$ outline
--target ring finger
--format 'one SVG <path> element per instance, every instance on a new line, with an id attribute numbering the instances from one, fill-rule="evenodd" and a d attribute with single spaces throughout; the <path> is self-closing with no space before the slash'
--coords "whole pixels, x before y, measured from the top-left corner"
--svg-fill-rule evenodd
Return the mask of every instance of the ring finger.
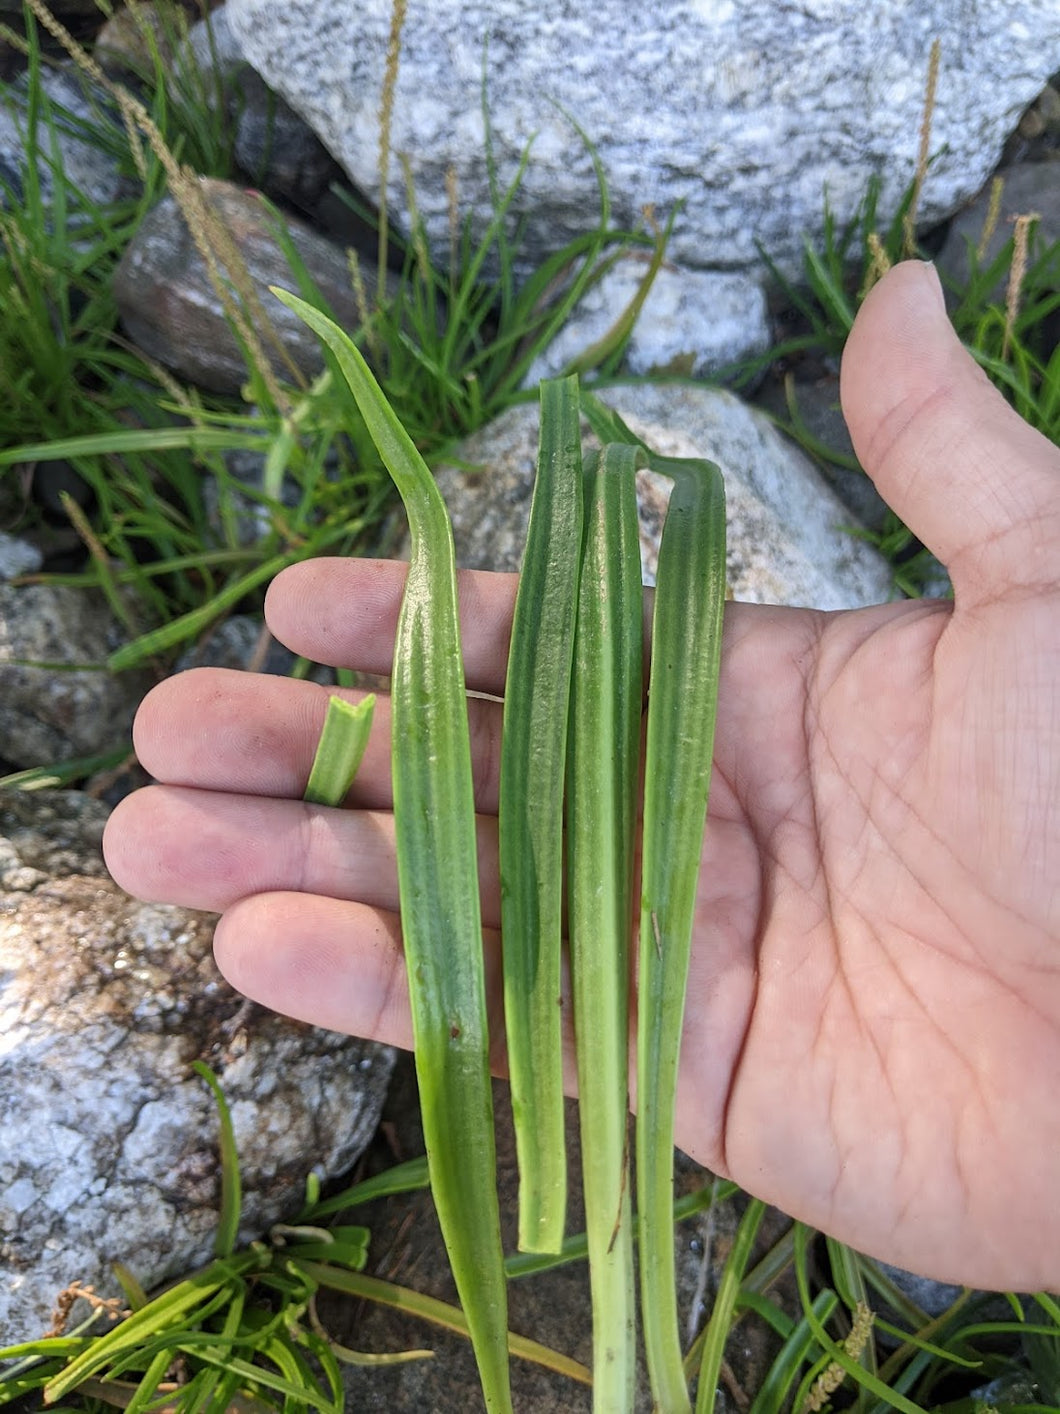
<path id="1" fill-rule="evenodd" d="M 360 902 L 376 908 L 398 910 L 398 896 L 393 817 L 388 811 L 331 809 L 294 800 L 230 794 L 171 786 L 151 786 L 131 795 L 117 805 L 106 828 L 105 847 L 108 866 L 119 885 L 138 897 L 221 913 L 249 895 L 283 890 Z M 479 875 L 484 925 L 499 928 L 499 897 L 496 820 L 487 816 L 477 820 Z"/>

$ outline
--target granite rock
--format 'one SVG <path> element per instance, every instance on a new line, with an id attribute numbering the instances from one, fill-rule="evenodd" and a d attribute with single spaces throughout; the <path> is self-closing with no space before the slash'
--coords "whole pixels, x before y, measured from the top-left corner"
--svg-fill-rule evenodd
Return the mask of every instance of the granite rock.
<path id="1" fill-rule="evenodd" d="M 23 574 L 34 573 L 42 567 L 43 557 L 39 549 L 29 542 L 0 530 L 0 583 L 9 580 Z"/>
<path id="2" fill-rule="evenodd" d="M 229 24 L 227 8 L 223 5 L 213 11 L 208 22 L 200 19 L 189 31 L 185 52 L 178 56 L 175 63 L 195 63 L 202 72 L 211 74 L 223 93 L 229 121 L 234 128 L 234 154 L 241 170 L 261 189 L 302 209 L 311 207 L 332 181 L 341 176 L 341 168 L 306 123 L 284 100 L 268 89 L 256 71 L 246 62 Z"/>
<path id="3" fill-rule="evenodd" d="M 740 361 L 760 356 L 770 347 L 771 335 L 765 296 L 759 283 L 742 274 L 683 269 L 666 262 L 658 271 L 641 308 L 624 355 L 623 367 L 634 376 L 671 374 L 707 378 Z M 532 387 L 542 378 L 553 377 L 608 334 L 636 298 L 650 258 L 641 252 L 622 256 L 576 305 L 562 330 L 532 366 L 526 381 Z"/>
<path id="4" fill-rule="evenodd" d="M 1053 0 L 980 0 L 971 8 L 944 0 L 880 0 L 869 8 L 860 0 L 758 0 L 754 5 L 686 0 L 656 8 L 611 0 L 541 8 L 510 0 L 439 0 L 407 11 L 393 111 L 391 152 L 407 154 L 418 207 L 438 262 L 444 264 L 451 234 L 447 172 L 454 169 L 461 207 L 480 236 L 492 215 L 482 86 L 490 112 L 491 142 L 500 190 L 507 188 L 529 143 L 532 159 L 510 214 L 526 221 L 523 259 L 530 266 L 597 222 L 599 204 L 591 152 L 575 125 L 595 147 L 609 184 L 614 220 L 629 227 L 649 205 L 660 219 L 680 207 L 669 255 L 684 266 L 732 269 L 759 269 L 758 242 L 789 269 L 799 263 L 803 241 L 822 238 L 825 194 L 840 229 L 855 214 L 873 175 L 882 179 L 877 219 L 886 225 L 915 171 L 930 46 L 938 37 L 942 56 L 933 126 L 934 163 L 919 206 L 923 223 L 937 223 L 981 187 L 1020 116 L 1060 64 L 1060 10 Z M 248 61 L 310 124 L 356 185 L 377 199 L 380 114 L 392 0 L 336 6 L 325 0 L 228 0 L 228 19 Z M 389 205 L 394 213 L 405 210 L 405 177 L 396 159 L 388 172 Z"/>
<path id="5" fill-rule="evenodd" d="M 887 565 L 873 549 L 844 529 L 855 519 L 823 481 L 808 459 L 776 430 L 768 418 L 723 389 L 642 384 L 611 387 L 602 396 L 646 442 L 664 456 L 704 456 L 719 463 L 726 480 L 728 528 L 728 579 L 733 596 L 740 600 L 831 609 L 862 606 L 888 599 L 892 580 Z M 511 571 L 520 567 L 536 462 L 539 418 L 536 405 L 516 406 L 458 446 L 455 463 L 439 467 L 436 477 L 452 518 L 458 565 L 467 568 Z M 642 560 L 646 582 L 653 582 L 667 495 L 666 479 L 639 472 Z"/>
<path id="6" fill-rule="evenodd" d="M 130 900 L 106 877 L 99 848 L 107 809 L 77 791 L 5 795 L 0 800 L 0 1106 L 0 1345 L 39 1335 L 47 1326 L 56 1295 L 72 1280 L 94 1284 L 103 1295 L 117 1293 L 110 1266 L 121 1259 L 148 1289 L 209 1261 L 220 1196 L 216 1114 L 211 1096 L 189 1065 L 203 1059 L 218 1076 L 230 1105 L 244 1185 L 242 1242 L 300 1207 L 308 1169 L 324 1177 L 346 1173 L 374 1131 L 393 1058 L 384 1048 L 295 1023 L 244 1005 L 213 967 L 211 915 Z"/>
<path id="7" fill-rule="evenodd" d="M 104 752 L 119 746 L 129 735 L 135 709 L 151 681 L 145 672 L 109 673 L 104 666 L 107 656 L 121 645 L 126 636 L 103 597 L 94 591 L 44 584 L 17 586 L 0 582 L 0 738 L 6 760 L 25 767 Z"/>

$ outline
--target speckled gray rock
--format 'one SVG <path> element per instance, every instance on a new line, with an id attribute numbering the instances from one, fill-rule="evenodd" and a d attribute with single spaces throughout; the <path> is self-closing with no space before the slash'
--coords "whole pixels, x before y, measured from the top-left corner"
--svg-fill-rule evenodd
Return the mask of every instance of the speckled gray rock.
<path id="1" fill-rule="evenodd" d="M 633 385 L 610 388 L 603 396 L 647 443 L 664 456 L 705 456 L 720 464 L 726 480 L 728 527 L 728 581 L 735 599 L 830 609 L 864 606 L 888 599 L 891 582 L 888 566 L 873 549 L 844 530 L 853 520 L 805 456 L 778 433 L 769 420 L 726 391 L 673 385 Z M 456 453 L 460 464 L 439 467 L 436 477 L 452 517 L 458 564 L 466 568 L 517 570 L 522 555 L 537 452 L 538 412 L 535 405 L 515 407 L 461 444 Z M 645 580 L 653 582 L 668 490 L 664 478 L 640 472 L 641 543 Z"/>
<path id="2" fill-rule="evenodd" d="M 33 766 L 114 749 L 129 736 L 133 714 L 151 679 L 144 672 L 108 673 L 104 660 L 128 638 L 102 597 L 93 591 L 43 584 L 18 587 L 0 582 L 0 737 L 6 759 L 21 766 Z M 70 671 L 48 665 L 77 664 Z"/>
<path id="3" fill-rule="evenodd" d="M 70 193 L 67 229 L 74 232 L 86 218 L 78 213 L 76 193 L 80 192 L 89 203 L 106 206 L 127 192 L 126 185 L 115 161 L 106 153 L 105 144 L 91 139 L 91 128 L 103 127 L 109 139 L 123 140 L 121 121 L 110 98 L 71 66 L 54 68 L 42 65 L 40 87 L 53 112 L 60 156 Z M 43 201 L 50 202 L 53 182 L 50 164 L 50 137 L 43 107 L 35 135 L 27 129 L 26 77 L 22 77 L 9 87 L 0 99 L 0 177 L 11 186 L 17 197 L 23 192 L 29 140 L 34 137 L 39 150 L 37 169 Z M 0 191 L 0 209 L 6 204 Z"/>
<path id="4" fill-rule="evenodd" d="M 755 4 L 677 0 L 664 6 L 631 6 L 623 0 L 538 7 L 511 0 L 436 0 L 408 8 L 393 114 L 392 151 L 408 153 L 419 209 L 438 257 L 444 265 L 451 229 L 445 173 L 455 167 L 461 206 L 481 234 L 491 211 L 480 92 L 485 68 L 494 152 L 502 190 L 511 180 L 525 146 L 533 138 L 531 163 L 513 213 L 527 216 L 526 255 L 531 262 L 595 223 L 598 201 L 591 157 L 564 114 L 575 120 L 596 147 L 608 178 L 616 222 L 631 225 L 648 203 L 661 218 L 683 203 L 669 253 L 682 264 L 712 268 L 758 268 L 756 239 L 785 264 L 798 261 L 803 237 L 821 237 L 825 190 L 840 226 L 854 214 L 872 173 L 883 177 L 878 220 L 887 223 L 914 171 L 931 41 L 941 39 L 942 64 L 933 132 L 937 157 L 923 195 L 921 217 L 934 222 L 980 188 L 1021 113 L 1060 64 L 1060 9 L 1053 0 L 980 0 L 972 7 L 947 0 L 879 0 L 869 7 L 860 0 L 756 0 Z M 378 190 L 379 113 L 392 0 L 335 5 L 328 0 L 228 0 L 230 23 L 248 59 L 313 127 L 356 184 L 373 196 Z M 395 160 L 389 174 L 391 208 L 405 210 L 403 171 Z"/>
<path id="5" fill-rule="evenodd" d="M 667 262 L 657 273 L 636 321 L 624 358 L 624 367 L 635 376 L 670 373 L 707 378 L 732 364 L 764 353 L 772 342 L 765 295 L 760 285 L 748 276 L 734 273 L 682 269 Z M 526 381 L 530 387 L 543 378 L 554 376 L 606 335 L 633 302 L 646 272 L 647 256 L 639 253 L 622 256 L 576 306 L 561 332 L 532 366 Z"/>
<path id="6" fill-rule="evenodd" d="M 99 844 L 107 809 L 79 792 L 0 796 L 0 1114 L 0 1346 L 46 1329 L 56 1294 L 73 1279 L 113 1292 L 110 1264 L 120 1258 L 148 1288 L 189 1271 L 210 1259 L 219 1192 L 215 1105 L 189 1063 L 201 1058 L 218 1074 L 230 1105 L 244 1183 L 243 1241 L 301 1205 L 307 1170 L 326 1176 L 347 1171 L 374 1130 L 393 1058 L 387 1050 L 245 1007 L 218 974 L 211 959 L 212 917 L 177 908 L 135 903 L 104 874 Z"/>
<path id="7" fill-rule="evenodd" d="M 166 197 L 149 213 L 125 251 L 115 275 L 114 290 L 126 332 L 142 349 L 189 381 L 220 392 L 237 395 L 248 376 L 246 363 L 197 249 L 173 197 Z M 308 380 L 324 367 L 319 340 L 297 316 L 267 291 L 270 284 L 298 292 L 300 287 L 258 196 L 229 182 L 202 179 L 202 189 L 239 250 L 265 309 L 290 357 Z M 287 218 L 287 228 L 292 242 L 340 324 L 350 329 L 360 322 L 344 251 L 294 218 Z M 375 288 L 374 271 L 365 268 L 364 277 L 369 288 Z"/>
<path id="8" fill-rule="evenodd" d="M 40 569 L 43 562 L 43 557 L 38 547 L 26 541 L 0 530 L 0 583 L 22 574 L 33 573 Z"/>

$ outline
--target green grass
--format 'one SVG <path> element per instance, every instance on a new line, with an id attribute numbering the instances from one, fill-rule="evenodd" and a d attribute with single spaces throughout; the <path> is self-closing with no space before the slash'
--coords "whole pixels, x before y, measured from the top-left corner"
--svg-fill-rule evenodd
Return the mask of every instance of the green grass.
<path id="1" fill-rule="evenodd" d="M 85 517 L 73 517 L 87 548 L 85 569 L 45 580 L 102 589 L 127 630 L 129 642 L 107 665 L 116 671 L 150 662 L 161 671 L 226 613 L 259 605 L 266 580 L 287 564 L 313 555 L 352 553 L 370 546 L 392 501 L 389 479 L 330 354 L 327 371 L 310 386 L 282 386 L 245 339 L 248 402 L 220 399 L 183 386 L 144 360 L 121 336 L 111 285 L 115 265 L 144 215 L 168 186 L 184 202 L 172 155 L 197 152 L 212 171 L 222 165 L 223 108 L 181 68 L 176 102 L 156 50 L 149 112 L 132 111 L 145 179 L 140 197 L 110 207 L 93 204 L 66 177 L 56 136 L 65 116 L 43 96 L 37 22 L 27 13 L 31 99 L 24 117 L 28 158 L 43 157 L 53 173 L 50 194 L 43 191 L 30 159 L 23 191 L 7 190 L 0 224 L 0 368 L 6 370 L 0 403 L 0 476 L 64 459 L 84 484 Z M 448 272 L 430 266 L 418 225 L 406 242 L 397 292 L 377 305 L 366 297 L 356 344 L 371 356 L 388 398 L 423 454 L 431 459 L 521 397 L 525 372 L 587 288 L 631 242 L 657 245 L 658 239 L 614 229 L 600 167 L 598 224 L 571 242 L 517 287 L 514 272 L 520 253 L 509 232 L 509 214 L 531 152 L 513 181 L 496 193 L 495 215 L 481 239 L 473 242 L 468 222 L 456 233 Z M 289 237 L 280 211 L 268 206 L 278 241 L 288 256 L 297 293 L 328 313 Z M 257 453 L 263 466 L 256 485 L 234 479 L 224 457 L 236 451 Z M 235 271 L 232 277 L 248 328 L 263 324 Z M 126 134 L 122 123 L 110 116 L 98 139 L 109 151 Z M 623 325 L 597 352 L 601 362 L 613 357 L 629 332 Z M 72 215 L 77 217 L 78 241 L 67 238 Z"/>

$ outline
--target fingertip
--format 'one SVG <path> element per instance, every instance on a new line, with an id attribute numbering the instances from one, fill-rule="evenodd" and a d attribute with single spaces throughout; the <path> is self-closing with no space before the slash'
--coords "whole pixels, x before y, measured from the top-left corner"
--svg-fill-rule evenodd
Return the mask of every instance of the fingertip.
<path id="1" fill-rule="evenodd" d="M 991 597 L 1040 574 L 1044 537 L 1053 537 L 1058 515 L 1060 453 L 1007 404 L 959 339 L 946 314 L 939 278 L 931 265 L 914 260 L 894 267 L 865 298 L 843 353 L 840 386 L 843 409 L 858 458 L 886 501 L 950 571 L 958 597 Z"/>
<path id="2" fill-rule="evenodd" d="M 140 807 L 138 798 L 143 792 L 137 791 L 118 802 L 109 815 L 104 827 L 102 842 L 102 852 L 105 865 L 109 873 L 118 886 L 129 893 L 135 893 L 134 880 L 130 871 L 129 844 L 135 833 L 135 823 Z"/>
<path id="3" fill-rule="evenodd" d="M 253 894 L 232 905 L 219 920 L 214 937 L 214 959 L 223 976 L 237 991 L 272 1010 L 312 1025 L 407 1048 L 411 1045 L 411 1026 L 398 918 L 384 910 L 314 895 L 278 892 Z"/>
<path id="4" fill-rule="evenodd" d="M 841 404 L 857 451 L 866 469 L 872 474 L 873 446 L 878 424 L 906 391 L 924 383 L 926 372 L 937 376 L 942 364 L 962 351 L 947 317 L 942 287 L 933 263 L 907 260 L 889 270 L 870 291 L 859 310 L 842 357 L 840 379 Z"/>

